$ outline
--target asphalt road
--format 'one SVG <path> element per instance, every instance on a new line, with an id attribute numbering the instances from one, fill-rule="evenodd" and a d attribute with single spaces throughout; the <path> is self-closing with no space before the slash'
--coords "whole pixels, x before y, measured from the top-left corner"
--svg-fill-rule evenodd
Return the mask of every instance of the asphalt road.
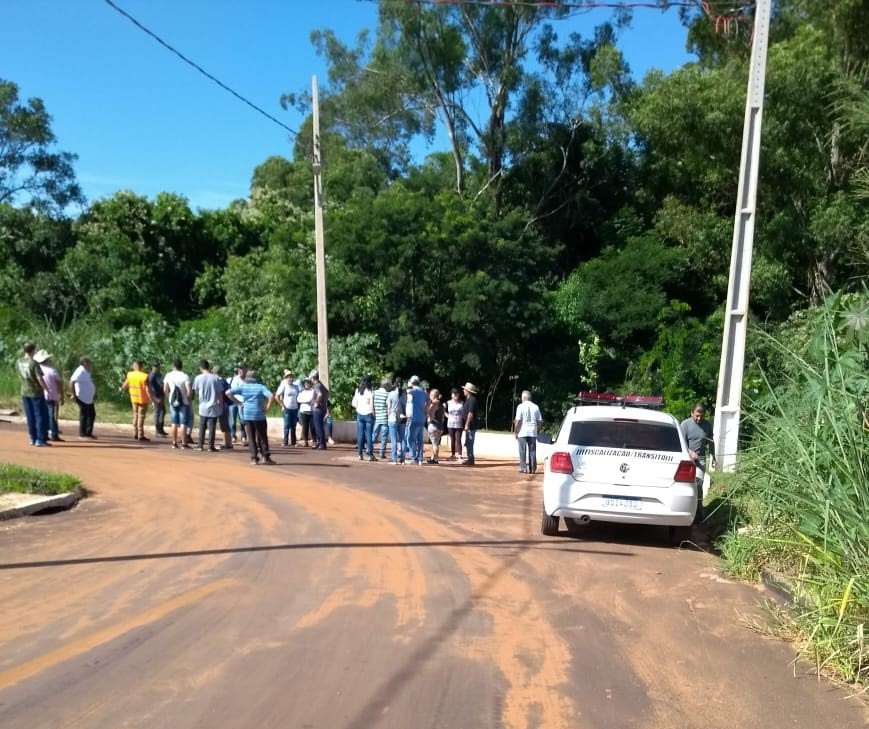
<path id="1" fill-rule="evenodd" d="M 0 425 L 0 460 L 71 472 L 82 478 L 91 496 L 70 511 L 0 523 L 0 725 L 1 729 L 69 728 L 385 729 L 588 728 L 865 727 L 869 722 L 865 705 L 793 661 L 792 648 L 746 627 L 758 614 L 759 592 L 721 577 L 712 556 L 695 550 L 669 548 L 664 532 L 599 527 L 580 539 L 541 537 L 539 480 L 518 474 L 512 464 L 481 461 L 474 470 L 447 465 L 415 467 L 359 462 L 347 447 L 322 452 L 276 448 L 276 467 L 251 467 L 245 454 L 172 451 L 164 442 L 141 445 L 118 435 L 31 449 L 21 426 Z"/>

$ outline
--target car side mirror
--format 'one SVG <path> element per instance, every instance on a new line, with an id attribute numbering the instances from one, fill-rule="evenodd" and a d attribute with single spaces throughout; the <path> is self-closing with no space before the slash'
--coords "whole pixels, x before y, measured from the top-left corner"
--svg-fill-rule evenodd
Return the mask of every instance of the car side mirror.
<path id="1" fill-rule="evenodd" d="M 552 436 L 547 433 L 540 433 L 537 437 L 537 441 L 542 444 L 551 445 L 553 441 Z"/>

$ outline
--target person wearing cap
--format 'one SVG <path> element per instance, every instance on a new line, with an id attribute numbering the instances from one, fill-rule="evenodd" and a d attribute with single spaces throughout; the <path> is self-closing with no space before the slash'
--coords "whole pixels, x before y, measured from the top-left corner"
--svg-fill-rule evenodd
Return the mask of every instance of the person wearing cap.
<path id="1" fill-rule="evenodd" d="M 474 450 L 474 444 L 478 420 L 477 388 L 473 383 L 467 382 L 463 387 L 465 399 L 463 411 L 463 425 L 465 432 L 465 460 L 463 465 L 472 467 L 475 463 Z"/>
<path id="2" fill-rule="evenodd" d="M 191 395 L 191 379 L 182 369 L 182 361 L 177 358 L 172 361 L 172 370 L 164 376 L 164 394 L 169 407 L 172 441 L 172 448 L 187 449 L 189 439 L 189 432 L 192 428 Z M 180 427 L 181 431 L 180 438 L 178 432 Z"/>
<path id="3" fill-rule="evenodd" d="M 150 440 L 145 436 L 144 427 L 145 417 L 149 401 L 147 381 L 147 374 L 142 369 L 141 362 L 137 360 L 132 363 L 132 369 L 127 372 L 124 380 L 119 387 L 119 391 L 128 391 L 132 408 L 132 421 L 135 440 L 144 441 Z"/>
<path id="4" fill-rule="evenodd" d="M 325 450 L 327 442 L 325 423 L 325 419 L 328 408 L 329 389 L 320 381 L 318 370 L 312 370 L 308 378 L 312 381 L 312 387 L 314 394 L 311 404 L 312 410 L 312 423 L 314 435 L 314 441 L 313 448 Z"/>
<path id="5" fill-rule="evenodd" d="M 299 410 L 298 397 L 301 390 L 296 382 L 293 371 L 289 369 L 284 369 L 282 379 L 275 393 L 275 398 L 282 410 L 283 420 L 283 446 L 291 445 L 295 447 L 297 443 L 296 429 L 299 418 Z"/>
<path id="6" fill-rule="evenodd" d="M 228 416 L 232 441 L 237 443 L 239 431 L 241 435 L 243 444 L 246 445 L 246 435 L 244 429 L 240 403 L 231 396 L 233 402 L 229 404 Z M 247 367 L 244 363 L 235 365 L 233 370 L 233 374 L 229 381 L 230 390 L 244 384 Z"/>
<path id="7" fill-rule="evenodd" d="M 163 438 L 169 437 L 165 430 L 165 404 L 163 388 L 163 376 L 160 371 L 160 362 L 155 360 L 151 362 L 150 369 L 147 379 L 148 394 L 153 406 L 154 422 L 155 431 L 157 436 Z"/>
<path id="8" fill-rule="evenodd" d="M 47 418 L 46 422 L 47 438 L 52 441 L 63 441 L 59 436 L 58 417 L 59 406 L 64 403 L 63 384 L 58 370 L 54 367 L 51 354 L 44 350 L 39 350 L 32 357 L 40 367 L 44 383 L 44 395 Z"/>
<path id="9" fill-rule="evenodd" d="M 388 432 L 389 434 L 388 419 L 387 400 L 391 386 L 390 379 L 385 378 L 381 380 L 380 387 L 373 392 L 374 414 L 374 427 L 372 435 L 372 442 L 379 441 L 379 458 L 384 460 L 386 451 Z"/>
<path id="10" fill-rule="evenodd" d="M 23 354 L 16 364 L 20 381 L 22 405 L 27 424 L 30 444 L 39 447 L 44 447 L 48 445 L 48 417 L 46 401 L 44 396 L 45 384 L 40 366 L 33 357 L 36 350 L 34 343 L 28 342 L 23 345 Z"/>
<path id="11" fill-rule="evenodd" d="M 249 369 L 245 375 L 245 381 L 241 386 L 230 388 L 230 394 L 237 396 L 241 399 L 242 416 L 246 433 L 251 465 L 276 465 L 271 458 L 268 438 L 266 412 L 271 407 L 275 400 L 273 393 L 261 383 L 255 370 Z"/>

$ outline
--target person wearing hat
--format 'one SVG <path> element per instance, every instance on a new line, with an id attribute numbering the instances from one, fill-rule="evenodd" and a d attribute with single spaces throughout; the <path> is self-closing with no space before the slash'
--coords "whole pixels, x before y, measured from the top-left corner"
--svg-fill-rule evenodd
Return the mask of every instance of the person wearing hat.
<path id="1" fill-rule="evenodd" d="M 249 369 L 245 375 L 245 381 L 241 386 L 230 388 L 230 394 L 237 396 L 241 399 L 242 416 L 246 432 L 251 464 L 276 465 L 271 458 L 267 432 L 266 412 L 271 407 L 275 400 L 273 393 L 261 383 L 255 370 Z"/>
<path id="2" fill-rule="evenodd" d="M 474 450 L 474 444 L 478 420 L 478 405 L 476 396 L 478 392 L 476 387 L 472 382 L 467 382 L 463 387 L 465 399 L 463 411 L 463 415 L 465 435 L 465 460 L 463 465 L 472 467 L 475 463 Z"/>
<path id="3" fill-rule="evenodd" d="M 283 416 L 283 446 L 292 445 L 294 448 L 297 444 L 296 427 L 299 420 L 299 410 L 298 397 L 300 390 L 299 385 L 295 383 L 295 377 L 293 371 L 289 369 L 284 369 L 282 379 L 275 393 L 275 398 L 281 407 Z"/>
<path id="4" fill-rule="evenodd" d="M 144 425 L 146 412 L 149 401 L 147 381 L 147 374 L 142 369 L 141 362 L 137 360 L 132 363 L 132 369 L 126 373 L 126 377 L 118 389 L 122 391 L 128 391 L 132 408 L 132 421 L 134 432 L 134 440 L 148 441 L 144 431 Z"/>
<path id="5" fill-rule="evenodd" d="M 33 357 L 36 350 L 34 343 L 28 342 L 23 345 L 23 356 L 17 361 L 17 368 L 20 380 L 22 405 L 27 423 L 30 444 L 39 447 L 44 447 L 48 444 L 47 439 L 48 433 L 47 429 L 48 419 L 46 401 L 44 396 L 45 384 L 40 366 Z"/>
<path id="6" fill-rule="evenodd" d="M 44 396 L 46 405 L 47 417 L 46 426 L 48 439 L 56 442 L 63 440 L 59 437 L 58 416 L 59 406 L 64 403 L 63 384 L 58 370 L 54 367 L 51 354 L 41 349 L 34 354 L 33 359 L 40 366 L 44 383 Z"/>

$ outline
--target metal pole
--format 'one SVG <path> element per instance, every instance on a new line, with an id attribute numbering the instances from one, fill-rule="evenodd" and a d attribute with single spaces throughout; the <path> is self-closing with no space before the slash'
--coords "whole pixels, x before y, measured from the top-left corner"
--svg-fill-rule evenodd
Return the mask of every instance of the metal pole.
<path id="1" fill-rule="evenodd" d="M 328 334 L 326 296 L 324 238 L 322 188 L 322 162 L 320 142 L 318 92 L 316 76 L 312 76 L 312 99 L 313 143 L 312 166 L 314 185 L 315 260 L 316 274 L 316 294 L 318 357 L 318 365 L 320 380 L 329 388 Z"/>
<path id="2" fill-rule="evenodd" d="M 766 62 L 771 8 L 771 0 L 757 0 L 754 24 L 754 33 L 748 83 L 743 137 L 728 289 L 714 424 L 716 458 L 718 469 L 731 470 L 735 468 L 738 447 L 751 269 L 755 226 L 757 189 Z"/>

